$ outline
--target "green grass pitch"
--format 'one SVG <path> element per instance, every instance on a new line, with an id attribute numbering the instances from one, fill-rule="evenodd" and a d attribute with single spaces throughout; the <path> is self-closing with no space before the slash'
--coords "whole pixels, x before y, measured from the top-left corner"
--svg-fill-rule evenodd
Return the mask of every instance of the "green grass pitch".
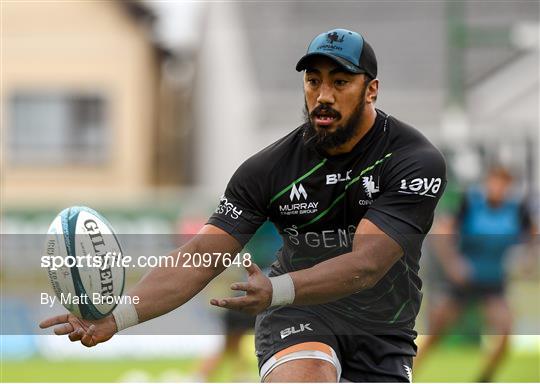
<path id="1" fill-rule="evenodd" d="M 143 372 L 150 381 L 162 381 L 167 373 L 177 381 L 182 377 L 190 380 L 198 364 L 197 360 L 189 359 L 176 360 L 172 359 L 148 360 L 120 360 L 86 361 L 82 360 L 50 361 L 38 357 L 23 361 L 2 361 L 2 367 L 1 382 L 114 382 L 126 377 L 128 373 Z M 434 350 L 432 355 L 427 358 L 421 371 L 415 374 L 414 381 L 419 382 L 469 382 L 475 379 L 482 357 L 477 347 L 442 347 Z M 502 364 L 498 373 L 495 378 L 497 382 L 540 382 L 540 351 L 524 353 L 511 352 L 506 361 Z M 240 381 L 244 380 L 258 381 L 255 357 L 249 359 L 243 366 L 246 372 L 238 374 L 238 366 L 231 368 L 233 364 L 226 364 L 216 376 L 214 381 Z"/>

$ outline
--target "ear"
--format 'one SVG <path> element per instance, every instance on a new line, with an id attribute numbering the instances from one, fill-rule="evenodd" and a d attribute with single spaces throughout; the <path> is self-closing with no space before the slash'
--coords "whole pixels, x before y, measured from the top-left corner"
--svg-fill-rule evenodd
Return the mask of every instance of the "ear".
<path id="1" fill-rule="evenodd" d="M 366 103 L 371 104 L 376 102 L 378 93 L 379 81 L 378 79 L 372 79 L 368 84 L 366 90 Z"/>

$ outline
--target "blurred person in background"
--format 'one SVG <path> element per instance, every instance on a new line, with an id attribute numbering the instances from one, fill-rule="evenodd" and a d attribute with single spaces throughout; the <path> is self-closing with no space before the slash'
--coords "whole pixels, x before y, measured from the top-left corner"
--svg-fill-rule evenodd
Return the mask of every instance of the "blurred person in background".
<path id="1" fill-rule="evenodd" d="M 250 376 L 249 366 L 243 357 L 242 344 L 243 337 L 253 332 L 255 323 L 255 316 L 246 313 L 235 311 L 225 311 L 222 317 L 224 332 L 224 338 L 223 343 L 219 350 L 201 361 L 197 370 L 189 379 L 196 382 L 214 382 L 218 381 L 235 382 L 254 381 L 254 378 Z M 226 369 L 227 365 L 232 365 L 232 369 Z"/>
<path id="2" fill-rule="evenodd" d="M 494 166 L 489 169 L 482 185 L 474 186 L 463 194 L 456 216 L 439 219 L 434 232 L 439 236 L 432 242 L 433 247 L 447 280 L 443 293 L 430 309 L 428 334 L 420 345 L 415 364 L 416 370 L 428 353 L 441 340 L 442 334 L 458 321 L 466 305 L 470 303 L 480 304 L 488 331 L 493 337 L 493 348 L 488 352 L 486 361 L 475 381 L 482 382 L 491 381 L 506 352 L 512 327 L 512 314 L 505 296 L 505 257 L 511 247 L 526 239 L 536 231 L 525 201 L 515 196 L 512 192 L 514 177 L 506 167 Z"/>

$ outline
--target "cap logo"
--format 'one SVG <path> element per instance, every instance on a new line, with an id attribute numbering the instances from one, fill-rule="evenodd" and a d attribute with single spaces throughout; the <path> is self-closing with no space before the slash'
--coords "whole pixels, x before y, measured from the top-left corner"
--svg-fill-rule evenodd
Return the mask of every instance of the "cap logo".
<path id="1" fill-rule="evenodd" d="M 366 44 L 363 38 L 360 34 L 344 29 L 334 29 L 318 34 L 310 43 L 306 53 L 298 62 L 295 69 L 299 71 L 306 69 L 309 64 L 308 58 L 318 54 L 330 58 L 343 69 L 352 73 L 366 73 L 375 78 L 377 71 L 377 66 L 374 54 L 370 46 Z M 364 51 L 364 47 L 369 48 Z"/>
<path id="2" fill-rule="evenodd" d="M 334 31 L 335 32 L 327 33 L 326 38 L 326 42 L 320 45 L 315 49 L 318 50 L 342 51 L 343 49 L 342 47 L 338 45 L 334 45 L 334 43 L 342 43 L 344 40 L 345 34 L 341 34 L 341 35 Z"/>
<path id="3" fill-rule="evenodd" d="M 345 35 L 341 35 L 341 38 L 339 38 L 339 34 L 337 32 L 327 33 L 327 39 L 330 44 L 334 44 L 332 43 L 336 42 L 340 43 L 343 42 L 344 38 Z"/>

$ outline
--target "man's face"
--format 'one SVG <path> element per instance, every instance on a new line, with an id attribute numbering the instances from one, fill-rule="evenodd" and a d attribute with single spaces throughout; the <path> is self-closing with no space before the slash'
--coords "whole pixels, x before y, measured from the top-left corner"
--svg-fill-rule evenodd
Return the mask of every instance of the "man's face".
<path id="1" fill-rule="evenodd" d="M 486 182 L 486 189 L 487 197 L 488 201 L 495 205 L 498 205 L 503 202 L 507 195 L 512 183 L 511 177 L 505 175 L 494 173 L 488 175 Z"/>
<path id="2" fill-rule="evenodd" d="M 365 75 L 345 72 L 330 59 L 323 57 L 314 57 L 304 75 L 305 115 L 307 126 L 306 132 L 309 139 L 315 139 L 317 145 L 324 149 L 329 149 L 343 144 L 353 137 L 362 122 L 366 101 L 366 92 L 368 85 Z"/>

